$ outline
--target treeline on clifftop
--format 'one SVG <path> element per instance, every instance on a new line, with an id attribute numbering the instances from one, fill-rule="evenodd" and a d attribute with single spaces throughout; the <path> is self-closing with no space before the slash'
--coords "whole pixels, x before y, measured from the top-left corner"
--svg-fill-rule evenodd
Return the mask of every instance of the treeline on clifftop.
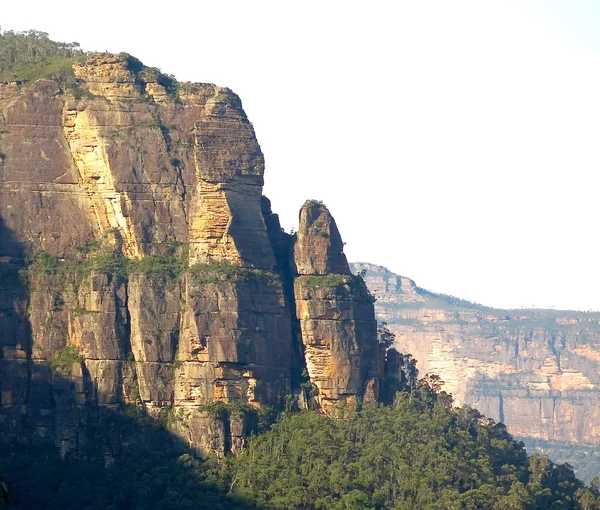
<path id="1" fill-rule="evenodd" d="M 20 32 L 0 30 L 0 81 L 26 80 L 57 75 L 72 74 L 71 64 L 83 55 L 83 51 L 79 47 L 77 42 L 67 43 L 53 41 L 49 38 L 47 33 L 35 30 L 31 30 Z"/>
<path id="2" fill-rule="evenodd" d="M 48 33 L 36 30 L 16 31 L 0 29 L 0 82 L 16 82 L 20 84 L 31 82 L 41 79 L 52 79 L 71 91 L 77 97 L 81 97 L 82 91 L 78 88 L 79 82 L 74 78 L 73 64 L 85 61 L 86 57 L 96 52 L 86 52 L 82 50 L 78 42 L 59 42 L 51 40 Z M 151 78 L 163 85 L 168 93 L 174 93 L 175 81 L 173 77 L 161 73 L 159 69 L 145 66 L 138 60 L 126 53 L 121 53 L 117 56 L 126 61 L 128 67 L 138 73 L 143 72 L 139 79 Z"/>
<path id="3" fill-rule="evenodd" d="M 470 407 L 454 408 L 450 395 L 435 390 L 439 379 L 428 377 L 397 393 L 392 405 L 365 404 L 359 412 L 341 409 L 344 419 L 330 419 L 314 411 L 283 413 L 271 430 L 251 438 L 247 449 L 241 454 L 223 459 L 197 460 L 178 446 L 158 424 L 146 425 L 146 446 L 139 446 L 106 468 L 101 457 L 84 462 L 64 461 L 52 450 L 3 450 L 0 456 L 1 469 L 8 482 L 16 508 L 63 509 L 220 509 L 321 509 L 325 510 L 426 509 L 502 510 L 515 509 L 600 509 L 599 485 L 594 481 L 589 488 L 576 478 L 569 465 L 556 465 L 549 458 L 536 455 L 528 457 L 522 443 L 513 440 L 503 425 L 486 419 Z M 139 419 L 121 415 L 113 426 L 136 427 Z"/>

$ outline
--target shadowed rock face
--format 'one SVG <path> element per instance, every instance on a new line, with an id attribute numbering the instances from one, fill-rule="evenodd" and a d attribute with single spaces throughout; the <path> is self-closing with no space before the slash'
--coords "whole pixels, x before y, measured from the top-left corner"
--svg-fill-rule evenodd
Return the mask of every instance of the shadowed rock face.
<path id="1" fill-rule="evenodd" d="M 343 242 L 332 217 L 324 204 L 308 201 L 301 210 L 298 234 L 294 249 L 294 261 L 299 274 L 294 283 L 294 293 L 308 377 L 318 390 L 317 399 L 321 407 L 331 415 L 339 404 L 349 404 L 352 408 L 364 397 L 372 399 L 378 397 L 379 351 L 372 299 L 362 279 L 351 274 L 343 250 Z"/>

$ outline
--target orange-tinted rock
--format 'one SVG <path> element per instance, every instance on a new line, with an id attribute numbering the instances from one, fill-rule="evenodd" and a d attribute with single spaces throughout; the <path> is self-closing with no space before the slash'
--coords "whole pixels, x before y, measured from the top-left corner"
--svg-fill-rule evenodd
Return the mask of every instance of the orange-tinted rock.
<path id="1" fill-rule="evenodd" d="M 301 275 L 323 275 L 331 273 L 338 274 L 351 274 L 346 257 L 343 251 L 343 243 L 335 222 L 329 211 L 322 203 L 310 200 L 306 202 L 300 212 L 300 220 L 297 235 L 297 241 L 294 248 L 294 257 L 297 273 Z"/>
<path id="2" fill-rule="evenodd" d="M 128 56 L 94 55 L 75 68 L 79 92 L 48 79 L 21 87 L 0 83 L 0 342 L 3 350 L 0 419 L 13 424 L 12 434 L 20 435 L 19 414 L 28 412 L 29 429 L 56 443 L 61 435 L 71 437 L 78 421 L 59 420 L 51 387 L 63 380 L 77 389 L 62 417 L 84 404 L 107 405 L 135 403 L 150 410 L 172 405 L 185 416 L 204 416 L 205 427 L 223 447 L 239 445 L 245 428 L 232 427 L 231 438 L 221 438 L 220 426 L 201 409 L 214 401 L 247 403 L 256 407 L 281 404 L 290 386 L 291 319 L 282 284 L 273 270 L 275 261 L 261 209 L 264 158 L 238 97 L 228 89 L 208 84 L 182 84 L 177 92 L 155 71 Z M 149 255 L 161 256 L 172 241 L 190 248 L 186 264 L 205 263 L 213 281 L 159 272 L 123 274 L 117 270 L 87 270 L 82 276 L 73 269 L 93 243 L 102 244 L 108 257 L 119 256 L 134 261 Z M 20 279 L 18 273 L 27 256 L 42 252 L 58 257 L 58 265 Z M 59 356 L 70 345 L 83 357 L 59 377 L 53 375 L 45 361 Z M 189 425 L 183 417 L 179 428 L 189 431 L 193 447 L 206 450 L 212 443 L 202 438 L 202 424 Z M 32 391 L 40 398 L 25 400 Z"/>
<path id="3" fill-rule="evenodd" d="M 379 350 L 377 338 L 377 326 L 374 315 L 373 301 L 362 279 L 351 274 L 343 251 L 343 243 L 334 221 L 326 207 L 318 202 L 307 202 L 301 210 L 299 230 L 294 250 L 295 264 L 299 274 L 294 283 L 294 293 L 307 372 L 310 381 L 317 389 L 317 402 L 326 413 L 335 414 L 335 410 L 340 404 L 355 407 L 365 395 L 371 399 L 378 396 L 379 363 Z"/>
<path id="4" fill-rule="evenodd" d="M 100 236 L 109 228 L 122 240 L 124 255 L 136 257 L 152 252 L 153 243 L 172 241 L 189 242 L 192 262 L 227 261 L 235 265 L 271 269 L 274 262 L 260 208 L 264 161 L 252 128 L 243 111 L 238 97 L 226 88 L 202 84 L 183 86 L 178 99 L 156 82 L 148 82 L 139 62 L 111 55 L 92 56 L 85 64 L 76 66 L 76 74 L 91 93 L 79 100 L 50 80 L 43 80 L 23 89 L 18 95 L 5 85 L 0 100 L 3 116 L 0 120 L 0 213 L 7 227 L 28 251 L 43 250 L 62 256 L 71 254 L 74 247 Z"/>
<path id="5" fill-rule="evenodd" d="M 360 263 L 351 265 L 355 271 L 367 270 L 365 280 L 378 299 L 375 306 L 378 317 L 388 323 L 388 327 L 396 336 L 395 346 L 399 350 L 413 355 L 421 374 L 438 374 L 445 383 L 442 389 L 453 394 L 458 403 L 473 406 L 490 418 L 505 423 L 510 433 L 524 439 L 549 441 L 546 451 L 552 453 L 552 444 L 589 445 L 600 444 L 600 314 L 557 310 L 498 310 L 444 295 L 434 294 L 419 288 L 407 278 L 394 274 L 380 266 Z M 575 458 L 562 455 L 561 460 L 577 463 Z"/>

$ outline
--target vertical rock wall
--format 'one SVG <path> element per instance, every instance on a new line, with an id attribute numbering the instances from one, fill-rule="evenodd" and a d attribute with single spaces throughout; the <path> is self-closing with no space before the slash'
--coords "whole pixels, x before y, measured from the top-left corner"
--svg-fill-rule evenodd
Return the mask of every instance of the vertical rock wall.
<path id="1" fill-rule="evenodd" d="M 351 274 L 343 249 L 343 244 L 335 222 L 326 207 L 320 203 L 309 200 L 301 210 L 299 229 L 294 250 L 294 261 L 298 275 L 294 282 L 294 293 L 308 378 L 317 389 L 316 400 L 327 414 L 335 414 L 338 405 L 356 407 L 364 397 L 374 399 L 378 397 L 379 361 L 379 349 L 377 339 L 377 326 L 374 315 L 373 301 L 362 279 Z"/>
<path id="2" fill-rule="evenodd" d="M 221 452 L 240 448 L 255 425 L 258 410 L 282 406 L 290 393 L 303 397 L 299 388 L 311 382 L 318 407 L 332 415 L 339 404 L 355 405 L 378 396 L 379 360 L 373 304 L 363 280 L 351 275 L 336 224 L 324 205 L 310 201 L 303 207 L 297 240 L 283 232 L 262 193 L 264 159 L 239 99 L 229 89 L 205 84 L 178 84 L 129 56 L 92 55 L 85 64 L 75 64 L 72 83 L 43 80 L 22 87 L 0 83 L 0 342 L 3 350 L 0 360 L 0 438 L 7 441 L 17 437 L 27 444 L 54 443 L 64 455 L 82 455 L 92 450 L 103 451 L 109 460 L 128 442 L 108 424 L 111 411 L 157 416 L 191 449 Z"/>
<path id="3" fill-rule="evenodd" d="M 238 403 L 258 408 L 282 403 L 290 385 L 291 322 L 281 280 L 273 270 L 275 261 L 261 210 L 264 159 L 238 98 L 228 89 L 206 84 L 176 84 L 129 56 L 96 55 L 74 68 L 77 81 L 73 89 L 48 79 L 21 88 L 0 83 L 0 269 L 4 275 L 0 290 L 1 394 L 0 418 L 6 438 L 20 433 L 24 440 L 54 442 L 65 452 L 80 449 L 86 428 L 81 422 L 81 405 L 118 406 L 135 404 L 151 413 L 168 411 L 170 426 L 194 448 L 222 451 L 239 443 L 247 425 L 243 419 L 227 422 L 205 410 L 213 402 Z M 58 419 L 60 402 L 79 415 L 71 421 Z M 176 258 L 179 269 L 164 268 L 164 261 Z M 58 385 L 69 401 L 57 397 Z M 175 257 L 170 246 L 180 246 Z"/>

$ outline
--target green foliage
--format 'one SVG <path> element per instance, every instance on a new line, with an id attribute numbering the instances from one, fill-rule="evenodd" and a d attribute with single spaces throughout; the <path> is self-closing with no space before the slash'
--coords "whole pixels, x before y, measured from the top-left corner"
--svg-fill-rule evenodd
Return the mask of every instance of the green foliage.
<path id="1" fill-rule="evenodd" d="M 379 323 L 377 329 L 377 336 L 379 344 L 383 346 L 386 350 L 392 347 L 395 341 L 395 335 L 391 332 L 387 326 L 387 324 L 384 320 L 383 322 Z"/>
<path id="2" fill-rule="evenodd" d="M 225 421 L 228 417 L 228 404 L 221 402 L 214 402 L 203 407 L 203 409 L 211 418 L 220 420 Z"/>
<path id="3" fill-rule="evenodd" d="M 73 459 L 62 459 L 54 449 L 37 447 L 29 450 L 3 447 L 0 453 L 0 462 L 15 508 L 46 510 L 143 510 L 147 509 L 168 510 L 252 510 L 258 507 L 237 497 L 229 495 L 219 476 L 219 468 L 214 460 L 201 461 L 173 447 L 168 437 L 156 431 L 146 433 L 146 448 L 135 448 L 110 466 L 106 466 L 101 458 L 78 462 Z M 121 422 L 114 425 L 119 428 L 139 425 L 135 411 L 129 416 L 123 416 Z"/>
<path id="4" fill-rule="evenodd" d="M 217 262 L 219 263 L 195 264 L 189 268 L 189 272 L 192 277 L 194 282 L 198 284 L 213 283 L 219 283 L 229 281 L 242 281 L 254 283 L 263 283 L 269 286 L 276 286 L 281 284 L 279 276 L 275 273 L 269 271 L 251 268 L 245 268 L 237 266 L 224 262 Z"/>
<path id="5" fill-rule="evenodd" d="M 149 255 L 137 260 L 131 261 L 129 267 L 129 274 L 160 275 L 168 276 L 172 278 L 179 277 L 183 271 L 185 267 L 181 260 L 175 257 L 167 257 L 156 255 Z"/>
<path id="6" fill-rule="evenodd" d="M 302 276 L 299 281 L 310 289 L 327 288 L 334 288 L 343 285 L 349 285 L 353 280 L 353 275 L 334 274 L 330 274 L 315 276 Z"/>
<path id="7" fill-rule="evenodd" d="M 307 207 L 318 206 L 323 206 L 323 201 L 318 200 L 314 199 L 307 199 L 303 205 L 303 208 Z"/>
<path id="8" fill-rule="evenodd" d="M 92 272 L 107 273 L 124 279 L 133 274 L 140 274 L 152 276 L 163 276 L 178 280 L 186 269 L 188 256 L 187 245 L 180 243 L 164 243 L 164 247 L 157 245 L 156 250 L 163 253 L 149 255 L 137 260 L 128 259 L 122 255 L 117 245 L 113 245 L 105 239 L 98 239 L 76 247 L 77 256 L 66 259 L 62 259 L 44 252 L 39 252 L 27 258 L 26 272 L 31 278 L 41 274 L 57 274 L 61 276 L 77 290 L 84 278 L 88 277 Z"/>
<path id="9" fill-rule="evenodd" d="M 59 262 L 57 257 L 53 255 L 49 254 L 45 252 L 39 252 L 27 258 L 26 263 L 30 271 L 35 274 L 44 273 L 49 274 L 55 271 L 58 267 Z"/>
<path id="10" fill-rule="evenodd" d="M 62 79 L 73 76 L 72 64 L 83 56 L 78 43 L 63 43 L 50 40 L 47 33 L 33 30 L 22 32 L 0 31 L 0 81 L 32 81 L 42 78 Z"/>
<path id="11" fill-rule="evenodd" d="M 24 82 L 32 82 L 44 78 L 56 80 L 73 86 L 75 80 L 72 65 L 82 59 L 67 57 L 51 57 L 40 62 L 30 63 L 25 63 L 14 67 L 8 72 L 0 75 L 0 81 L 16 80 Z"/>
<path id="12" fill-rule="evenodd" d="M 317 403 L 315 399 L 319 393 L 318 388 L 310 379 L 309 373 L 305 367 L 301 374 L 300 389 L 303 391 L 309 407 L 309 409 L 317 409 Z M 295 401 L 290 400 L 286 405 L 286 410 L 297 410 L 297 400 Z"/>
<path id="13" fill-rule="evenodd" d="M 419 393 L 398 393 L 395 406 L 365 405 L 362 410 L 340 420 L 331 420 L 316 412 L 288 413 L 268 432 L 252 439 L 247 450 L 232 460 L 227 476 L 237 495 L 255 500 L 262 508 L 275 509 L 311 508 L 317 509 L 373 508 L 438 509 L 583 508 L 577 498 L 596 503 L 597 495 L 590 490 L 585 491 L 568 466 L 556 466 L 547 458 L 528 458 L 522 444 L 512 440 L 504 426 L 485 419 L 476 411 L 467 407 L 455 409 L 448 395 L 437 393 L 424 382 Z"/>
<path id="14" fill-rule="evenodd" d="M 400 353 L 392 347 L 386 351 L 386 371 L 382 380 L 380 397 L 382 401 L 387 404 L 393 404 L 397 395 L 401 392 L 411 395 L 415 394 L 424 385 L 429 384 L 427 379 L 420 381 L 418 379 L 418 370 L 416 367 L 417 360 L 409 354 Z M 394 373 L 388 373 L 388 370 L 391 365 L 395 365 Z"/>
<path id="15" fill-rule="evenodd" d="M 311 290 L 326 289 L 334 291 L 338 291 L 340 287 L 344 286 L 356 297 L 373 302 L 377 299 L 369 292 L 363 279 L 360 275 L 351 275 L 330 273 L 332 274 L 319 275 L 302 276 L 296 280 L 300 285 L 304 285 Z"/>
<path id="16" fill-rule="evenodd" d="M 417 292 L 421 295 L 427 298 L 443 309 L 448 309 L 452 310 L 465 308 L 470 309 L 475 309 L 481 311 L 493 311 L 494 309 L 483 305 L 446 294 L 440 293 L 434 293 L 421 288 L 417 286 Z"/>
<path id="17" fill-rule="evenodd" d="M 530 453 L 536 452 L 548 455 L 555 461 L 560 462 L 568 462 L 576 466 L 575 470 L 576 476 L 588 484 L 594 479 L 593 478 L 600 474 L 600 451 L 596 445 L 590 444 L 578 444 L 554 441 L 548 441 L 527 437 L 517 438 L 522 441 L 527 449 Z"/>
<path id="18" fill-rule="evenodd" d="M 92 313 L 92 311 L 88 310 L 85 308 L 78 305 L 73 309 L 73 313 L 75 317 L 77 317 L 85 314 Z"/>
<path id="19" fill-rule="evenodd" d="M 160 425 L 164 427 L 168 426 L 173 419 L 174 415 L 174 408 L 172 404 L 164 407 L 160 408 L 157 418 Z"/>
<path id="20" fill-rule="evenodd" d="M 105 239 L 99 239 L 87 243 L 76 248 L 76 256 L 66 259 L 62 259 L 44 252 L 39 252 L 28 258 L 26 272 L 32 282 L 38 276 L 44 274 L 55 274 L 61 276 L 66 284 L 71 284 L 76 292 L 85 278 L 94 272 L 109 274 L 113 277 L 128 278 L 133 275 L 142 275 L 178 281 L 184 273 L 189 273 L 194 283 L 199 284 L 243 281 L 249 283 L 278 287 L 282 284 L 279 275 L 273 272 L 259 269 L 239 267 L 226 263 L 197 264 L 188 268 L 188 258 L 189 248 L 187 244 L 174 242 L 158 244 L 153 247 L 155 253 L 136 259 L 129 259 L 121 254 L 118 243 L 112 243 Z M 85 313 L 83 309 L 79 311 Z"/>
<path id="21" fill-rule="evenodd" d="M 215 402 L 203 407 L 203 410 L 212 418 L 225 422 L 235 421 L 244 422 L 248 430 L 254 433 L 262 433 L 269 429 L 276 421 L 279 415 L 279 410 L 272 406 L 265 406 L 257 408 L 245 403 L 239 402 L 232 402 L 228 403 L 222 402 Z"/>
<path id="22" fill-rule="evenodd" d="M 56 352 L 55 355 L 47 360 L 52 372 L 56 374 L 68 375 L 72 374 L 73 365 L 81 362 L 83 358 L 76 347 L 71 345 L 67 345 Z"/>
<path id="23" fill-rule="evenodd" d="M 89 241 L 81 245 L 75 247 L 75 249 L 78 253 L 85 254 L 93 253 L 101 249 L 103 244 L 102 239 L 94 239 L 96 240 Z"/>
<path id="24" fill-rule="evenodd" d="M 138 260 L 133 260 L 129 261 L 128 274 L 140 274 L 158 276 L 163 276 L 178 280 L 188 267 L 188 263 L 189 245 L 176 242 L 169 243 L 164 243 L 160 250 L 163 253 L 147 255 Z"/>

